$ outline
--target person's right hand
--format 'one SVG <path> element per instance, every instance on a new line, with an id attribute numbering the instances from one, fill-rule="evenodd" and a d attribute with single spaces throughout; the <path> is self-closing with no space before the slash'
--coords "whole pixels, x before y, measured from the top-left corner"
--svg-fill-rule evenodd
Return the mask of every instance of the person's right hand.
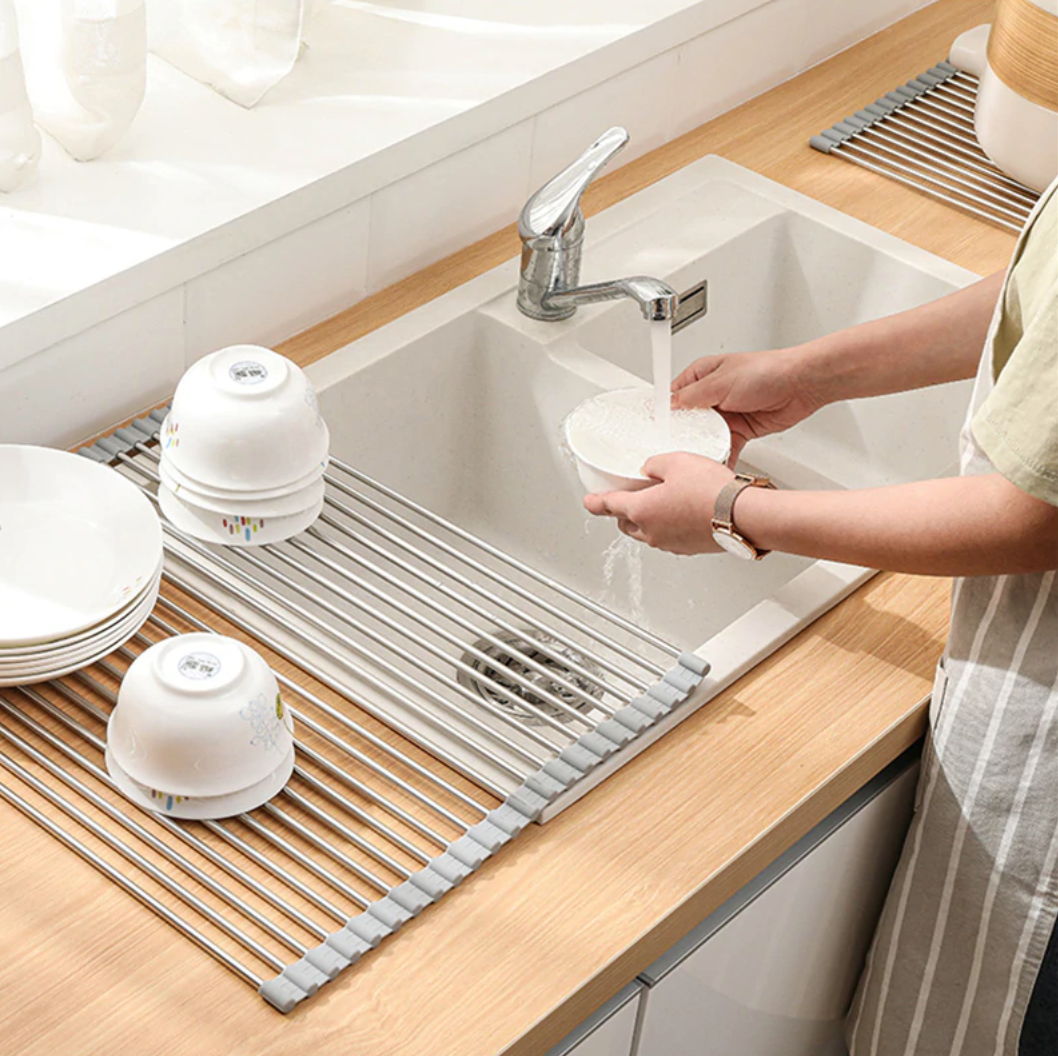
<path id="1" fill-rule="evenodd" d="M 702 357 L 681 373 L 672 383 L 672 406 L 676 409 L 714 408 L 725 418 L 732 432 L 732 451 L 729 463 L 733 467 L 747 441 L 787 429 L 808 417 L 827 402 L 813 389 L 796 349 L 788 350 L 749 352 Z"/>

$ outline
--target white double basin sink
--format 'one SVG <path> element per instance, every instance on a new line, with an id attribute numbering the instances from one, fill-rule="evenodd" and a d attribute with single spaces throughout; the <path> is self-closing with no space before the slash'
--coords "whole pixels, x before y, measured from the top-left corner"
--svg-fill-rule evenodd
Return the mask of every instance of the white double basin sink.
<path id="1" fill-rule="evenodd" d="M 575 468 L 560 443 L 561 422 L 581 400 L 605 389 L 650 383 L 650 338 L 637 307 L 629 301 L 583 307 L 568 322 L 538 322 L 525 317 L 515 307 L 519 262 L 511 261 L 325 358 L 310 369 L 338 457 L 571 588 L 614 607 L 661 637 L 708 660 L 712 670 L 692 698 L 551 807 L 554 813 L 700 706 L 865 581 L 871 570 L 777 554 L 757 564 L 722 555 L 686 559 L 642 549 L 642 597 L 636 606 L 620 562 L 612 583 L 606 583 L 604 553 L 617 536 L 613 521 L 592 519 L 583 509 Z M 674 371 L 705 354 L 791 346 L 825 333 L 926 302 L 972 282 L 977 276 L 718 157 L 707 157 L 588 221 L 582 280 L 589 282 L 632 274 L 656 275 L 680 291 L 708 282 L 708 312 L 674 337 Z M 955 465 L 957 438 L 968 395 L 964 384 L 831 406 L 787 433 L 749 444 L 742 461 L 788 487 L 860 488 L 944 475 Z"/>

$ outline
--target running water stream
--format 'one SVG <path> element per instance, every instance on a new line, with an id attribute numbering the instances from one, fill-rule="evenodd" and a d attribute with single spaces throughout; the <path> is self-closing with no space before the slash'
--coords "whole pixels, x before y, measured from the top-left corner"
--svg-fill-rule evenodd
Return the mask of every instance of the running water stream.
<path id="1" fill-rule="evenodd" d="M 657 428 L 658 450 L 667 452 L 671 445 L 670 387 L 672 378 L 672 344 L 671 323 L 668 319 L 651 321 L 650 326 L 651 339 L 654 399 L 654 418 Z"/>

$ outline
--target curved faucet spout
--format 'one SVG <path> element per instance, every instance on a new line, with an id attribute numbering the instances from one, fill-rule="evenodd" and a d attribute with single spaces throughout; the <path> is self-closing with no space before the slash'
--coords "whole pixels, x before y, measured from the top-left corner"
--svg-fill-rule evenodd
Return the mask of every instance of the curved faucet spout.
<path id="1" fill-rule="evenodd" d="M 569 289 L 551 290 L 544 298 L 544 309 L 553 309 L 564 313 L 582 304 L 626 298 L 637 302 L 645 319 L 653 321 L 671 320 L 675 317 L 679 302 L 678 295 L 674 289 L 662 281 L 648 276 L 633 276 Z"/>
<path id="2" fill-rule="evenodd" d="M 619 126 L 608 130 L 575 161 L 532 196 L 521 212 L 519 223 L 522 251 L 517 306 L 524 314 L 535 319 L 556 321 L 570 318 L 580 304 L 623 298 L 635 299 L 647 320 L 673 320 L 679 301 L 676 292 L 664 282 L 645 276 L 635 276 L 583 286 L 578 285 L 583 244 L 584 220 L 580 205 L 581 196 L 598 172 L 628 141 L 628 132 Z"/>

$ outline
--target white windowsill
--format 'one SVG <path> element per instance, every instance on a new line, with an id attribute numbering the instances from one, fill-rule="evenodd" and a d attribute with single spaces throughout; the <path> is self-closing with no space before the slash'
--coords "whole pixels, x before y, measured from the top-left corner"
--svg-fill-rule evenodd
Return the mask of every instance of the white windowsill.
<path id="1" fill-rule="evenodd" d="M 378 3 L 339 0 L 317 21 L 309 48 L 292 74 L 253 111 L 243 110 L 152 56 L 147 99 L 131 131 L 107 156 L 79 165 L 47 138 L 38 177 L 30 186 L 0 199 L 0 369 L 312 222 L 763 4 L 764 0 L 521 0 L 500 4 L 477 0 L 412 0 Z"/>

